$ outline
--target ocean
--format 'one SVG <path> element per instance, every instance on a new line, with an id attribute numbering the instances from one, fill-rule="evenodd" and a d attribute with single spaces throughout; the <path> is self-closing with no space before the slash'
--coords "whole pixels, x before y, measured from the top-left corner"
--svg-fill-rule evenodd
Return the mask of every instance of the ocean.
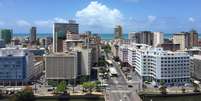
<path id="1" fill-rule="evenodd" d="M 100 39 L 106 40 L 110 40 L 114 39 L 114 34 L 97 34 L 102 38 Z M 52 37 L 52 33 L 41 33 L 37 34 L 37 37 L 39 38 Z M 27 37 L 30 35 L 28 34 L 16 33 L 12 36 L 17 37 Z M 172 37 L 172 34 L 164 34 L 164 38 L 168 38 L 168 39 Z M 128 39 L 128 34 L 123 34 L 124 39 Z M 199 38 L 201 38 L 201 34 L 199 34 Z"/>

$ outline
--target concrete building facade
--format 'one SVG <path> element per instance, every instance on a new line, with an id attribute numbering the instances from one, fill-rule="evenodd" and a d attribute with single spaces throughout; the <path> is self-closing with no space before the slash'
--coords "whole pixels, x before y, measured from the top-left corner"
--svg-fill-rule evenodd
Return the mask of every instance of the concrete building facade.
<path id="1" fill-rule="evenodd" d="M 73 52 L 74 53 L 67 53 L 69 54 L 63 53 L 56 53 L 45 56 L 45 76 L 47 80 L 72 80 L 77 78 L 77 67 L 78 63 L 77 58 L 77 54 Z"/>
<path id="2" fill-rule="evenodd" d="M 26 83 L 30 81 L 33 77 L 32 72 L 33 72 L 33 68 L 32 68 L 34 63 L 33 62 L 33 56 L 34 55 L 30 54 L 29 50 L 25 49 L 7 48 L 3 48 L 1 49 L 0 50 L 0 70 L 1 68 L 0 75 L 0 81 L 6 84 L 11 83 Z"/>
<path id="3" fill-rule="evenodd" d="M 190 82 L 190 56 L 185 52 L 175 52 L 165 51 L 161 48 L 150 48 L 152 47 L 145 45 L 141 45 L 137 44 L 130 47 L 128 49 L 128 63 L 135 68 L 135 69 L 140 76 L 142 76 L 144 81 L 148 80 L 149 81 L 156 81 L 159 85 L 162 80 L 166 85 L 183 85 Z"/>

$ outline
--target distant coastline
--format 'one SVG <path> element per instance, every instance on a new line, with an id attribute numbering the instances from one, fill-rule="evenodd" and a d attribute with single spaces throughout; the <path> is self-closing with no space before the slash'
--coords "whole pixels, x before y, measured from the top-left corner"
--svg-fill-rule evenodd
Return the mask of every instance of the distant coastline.
<path id="1" fill-rule="evenodd" d="M 109 34 L 105 33 L 103 34 L 97 34 L 102 38 L 100 39 L 107 40 L 112 40 L 114 38 L 114 34 L 108 33 Z M 37 36 L 39 38 L 52 37 L 52 33 L 38 33 Z M 30 34 L 20 33 L 14 33 L 13 36 L 16 37 L 28 37 L 29 35 Z M 171 38 L 172 36 L 172 34 L 170 34 L 166 33 L 165 35 L 164 33 L 164 38 Z M 124 39 L 128 39 L 128 34 L 123 34 Z M 199 38 L 201 38 L 201 34 L 199 34 Z"/>

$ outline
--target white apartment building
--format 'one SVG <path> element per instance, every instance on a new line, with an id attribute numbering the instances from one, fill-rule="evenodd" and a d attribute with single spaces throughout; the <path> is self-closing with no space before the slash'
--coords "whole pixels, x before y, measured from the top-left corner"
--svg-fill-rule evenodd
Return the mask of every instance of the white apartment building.
<path id="1" fill-rule="evenodd" d="M 128 61 L 128 45 L 124 44 L 120 46 L 119 47 L 119 51 L 118 55 L 119 53 L 119 58 L 121 61 L 122 62 L 127 63 Z"/>
<path id="2" fill-rule="evenodd" d="M 165 51 L 161 48 L 153 48 L 147 45 L 138 44 L 134 44 L 129 47 L 128 48 L 128 63 L 135 68 L 135 69 L 139 75 L 143 77 L 143 80 L 153 80 L 157 82 L 159 84 L 161 81 L 168 85 L 181 85 L 189 82 L 190 78 L 190 56 L 185 52 L 177 52 Z"/>

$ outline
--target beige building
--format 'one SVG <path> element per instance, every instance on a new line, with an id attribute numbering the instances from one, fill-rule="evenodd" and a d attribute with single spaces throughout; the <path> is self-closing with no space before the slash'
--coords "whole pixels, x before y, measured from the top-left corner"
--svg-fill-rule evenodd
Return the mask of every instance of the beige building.
<path id="1" fill-rule="evenodd" d="M 164 43 L 164 34 L 161 32 L 153 32 L 154 34 L 154 39 L 153 46 L 155 47 L 159 45 Z"/>
<path id="2" fill-rule="evenodd" d="M 189 33 L 185 32 L 180 32 L 182 33 L 175 33 L 173 36 L 173 43 L 176 44 L 180 44 L 180 50 L 185 50 L 183 49 L 189 48 L 189 39 L 190 41 L 189 37 Z"/>
<path id="3" fill-rule="evenodd" d="M 77 65 L 78 63 L 77 58 L 77 54 L 73 52 L 71 53 L 56 53 L 45 56 L 45 73 L 46 71 L 45 75 L 46 79 L 53 80 L 67 80 L 76 79 L 77 75 Z"/>

